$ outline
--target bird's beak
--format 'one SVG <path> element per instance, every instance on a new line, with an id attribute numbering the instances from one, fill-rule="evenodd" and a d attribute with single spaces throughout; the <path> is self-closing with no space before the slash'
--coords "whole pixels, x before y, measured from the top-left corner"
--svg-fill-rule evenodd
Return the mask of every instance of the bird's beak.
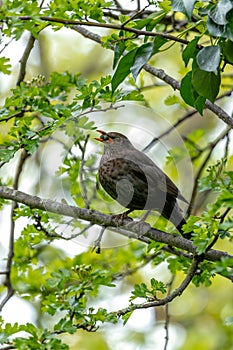
<path id="1" fill-rule="evenodd" d="M 102 135 L 108 134 L 107 133 L 101 130 L 95 130 L 98 132 Z M 101 142 L 102 142 L 105 140 L 99 137 L 94 139 Z"/>

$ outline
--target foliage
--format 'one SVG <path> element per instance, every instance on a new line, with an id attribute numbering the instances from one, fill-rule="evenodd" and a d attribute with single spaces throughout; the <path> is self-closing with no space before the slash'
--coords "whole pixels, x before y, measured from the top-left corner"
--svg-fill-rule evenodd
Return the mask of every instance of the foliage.
<path id="1" fill-rule="evenodd" d="M 63 1 L 59 0 L 48 1 L 45 5 L 35 0 L 17 1 L 3 0 L 0 10 L 3 48 L 1 52 L 0 67 L 1 76 L 15 77 L 15 67 L 5 52 L 10 43 L 27 39 L 26 48 L 22 50 L 17 81 L 1 100 L 0 121 L 1 125 L 0 148 L 1 187 L 28 188 L 28 178 L 33 181 L 28 191 L 40 197 L 55 199 L 88 210 L 93 217 L 102 212 L 113 212 L 119 209 L 96 182 L 98 155 L 92 151 L 92 134 L 98 126 L 98 113 L 115 111 L 129 102 L 153 109 L 153 103 L 146 91 L 159 85 L 155 79 L 161 79 L 165 85 L 181 92 L 164 97 L 165 105 L 173 110 L 177 107 L 180 113 L 187 113 L 185 117 L 175 122 L 171 117 L 168 123 L 175 124 L 160 137 L 168 134 L 194 114 L 197 119 L 197 110 L 202 116 L 210 104 L 217 115 L 228 126 L 220 133 L 218 127 L 214 131 L 199 118 L 197 128 L 190 122 L 187 132 L 181 132 L 183 144 L 172 148 L 168 153 L 166 167 L 175 175 L 174 163 L 182 162 L 189 157 L 195 173 L 189 216 L 183 231 L 192 234 L 192 243 L 174 241 L 172 235 L 168 244 L 165 240 L 157 242 L 148 236 L 141 236 L 114 249 L 103 249 L 97 238 L 94 249 L 99 255 L 87 248 L 71 257 L 67 252 L 55 245 L 75 239 L 85 239 L 92 232 L 94 219 L 88 223 L 78 217 L 72 219 L 47 211 L 45 199 L 43 210 L 33 202 L 30 207 L 14 202 L 11 218 L 11 232 L 20 227 L 20 234 L 11 235 L 5 271 L 1 272 L 4 278 L 0 291 L 2 295 L 1 310 L 13 294 L 34 306 L 38 316 L 36 321 L 24 324 L 10 323 L 1 318 L 0 344 L 13 349 L 70 349 L 63 336 L 79 334 L 83 331 L 94 332 L 107 323 L 115 325 L 121 319 L 127 326 L 136 309 L 151 307 L 167 304 L 182 294 L 191 282 L 199 289 L 211 286 L 220 276 L 226 290 L 233 277 L 233 261 L 231 256 L 223 253 L 221 249 L 228 250 L 232 240 L 233 218 L 233 180 L 230 127 L 233 119 L 214 102 L 232 93 L 233 35 L 233 4 L 231 0 L 209 1 L 149 1 L 145 8 L 135 8 L 141 1 L 132 1 L 133 12 L 116 1 L 94 0 Z M 63 69 L 46 74 L 29 72 L 28 61 L 31 50 L 29 43 L 40 42 L 41 37 L 49 26 L 53 34 L 64 30 L 82 33 L 86 39 L 94 40 L 102 50 L 113 50 L 113 56 L 105 72 L 100 74 L 76 73 Z M 179 81 L 156 65 L 165 58 L 172 61 L 179 51 Z M 108 298 L 113 299 L 114 295 L 126 294 L 127 307 L 117 310 L 106 302 Z M 165 265 L 170 278 L 156 278 L 154 274 L 156 267 Z M 155 227 L 172 234 L 178 233 L 160 218 Z M 47 168 L 47 163 L 58 158 L 62 161 L 50 173 Z M 220 257 L 211 260 L 208 255 L 216 243 Z M 223 327 L 232 327 L 232 314 L 227 313 Z M 153 275 L 149 277 L 140 270 L 149 265 Z M 100 37 L 92 28 L 105 28 L 104 36 Z M 119 242 L 109 234 L 106 241 L 113 245 Z M 221 344 L 226 350 L 231 336 L 225 331 L 226 344 Z M 1 197 L 1 209 L 11 204 Z M 91 64 L 100 59 L 91 56 Z M 54 159 L 48 158 L 50 147 Z M 192 273 L 193 261 L 198 265 Z M 105 113 L 105 119 L 110 122 L 109 114 Z M 221 147 L 219 154 L 214 153 L 217 147 Z M 151 149 L 159 137 L 152 140 Z M 103 218 L 103 226 L 108 227 Z M 164 318 L 168 322 L 168 313 Z"/>

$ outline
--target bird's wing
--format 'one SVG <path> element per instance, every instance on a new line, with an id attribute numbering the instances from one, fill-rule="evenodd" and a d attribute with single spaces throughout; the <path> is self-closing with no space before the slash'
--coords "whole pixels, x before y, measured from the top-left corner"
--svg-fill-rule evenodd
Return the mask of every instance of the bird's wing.
<path id="1" fill-rule="evenodd" d="M 122 158 L 124 159 L 120 159 L 122 165 L 124 169 L 124 173 L 131 176 L 131 177 L 139 179 L 146 184 L 148 180 L 147 179 L 145 172 L 144 172 L 142 167 L 140 166 L 135 162 L 129 159 L 128 159 Z"/>
<path id="2" fill-rule="evenodd" d="M 166 192 L 171 195 L 171 196 L 179 199 L 187 203 L 188 205 L 188 202 L 182 195 L 177 187 L 173 182 L 155 163 L 145 154 L 137 150 L 137 152 L 133 151 L 130 156 L 128 155 L 132 161 L 134 163 L 135 163 L 139 164 L 138 168 L 141 170 L 136 172 L 139 177 L 145 176 L 144 177 L 145 180 L 145 177 L 149 177 L 152 182 L 154 182 L 155 186 L 159 188 L 162 192 Z"/>
<path id="3" fill-rule="evenodd" d="M 166 178 L 166 184 L 167 192 L 172 195 L 174 196 L 174 195 L 179 199 L 183 201 L 188 204 L 189 204 L 187 200 L 183 197 L 179 190 L 169 177 L 165 174 Z"/>

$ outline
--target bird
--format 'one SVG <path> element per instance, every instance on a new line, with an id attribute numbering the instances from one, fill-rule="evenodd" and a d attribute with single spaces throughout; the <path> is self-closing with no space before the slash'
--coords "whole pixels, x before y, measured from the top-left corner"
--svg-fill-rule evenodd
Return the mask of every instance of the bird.
<path id="1" fill-rule="evenodd" d="M 99 181 L 103 188 L 110 196 L 124 207 L 128 209 L 124 214 L 128 214 L 135 210 L 144 210 L 148 211 L 155 210 L 172 223 L 181 234 L 186 238 L 190 238 L 190 234 L 184 233 L 182 227 L 186 222 L 183 214 L 177 202 L 178 199 L 188 204 L 188 202 L 182 195 L 177 187 L 173 182 L 146 154 L 135 148 L 128 138 L 124 135 L 118 132 L 106 132 L 102 130 L 97 130 L 101 135 L 95 139 L 104 144 L 104 152 L 99 163 L 98 172 Z"/>

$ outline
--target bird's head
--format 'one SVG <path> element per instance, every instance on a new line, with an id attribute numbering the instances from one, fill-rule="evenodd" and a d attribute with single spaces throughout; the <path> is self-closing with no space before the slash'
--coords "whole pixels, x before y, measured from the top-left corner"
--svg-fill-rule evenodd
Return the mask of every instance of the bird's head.
<path id="1" fill-rule="evenodd" d="M 106 149 L 107 148 L 124 147 L 128 147 L 131 145 L 132 147 L 132 145 L 128 139 L 127 137 L 120 133 L 116 132 L 107 132 L 100 130 L 96 130 L 101 134 L 99 138 L 95 138 L 96 140 L 103 143 Z"/>

